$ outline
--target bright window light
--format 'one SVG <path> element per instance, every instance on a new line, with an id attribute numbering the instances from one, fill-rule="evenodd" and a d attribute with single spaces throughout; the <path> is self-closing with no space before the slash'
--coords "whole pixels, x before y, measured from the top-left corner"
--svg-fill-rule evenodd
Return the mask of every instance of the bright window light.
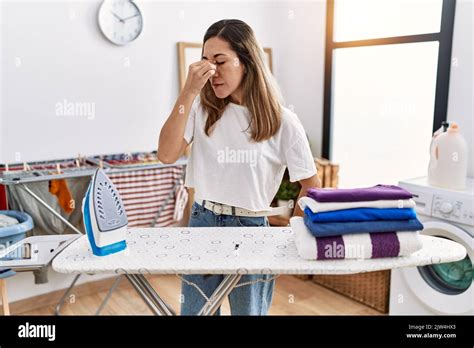
<path id="1" fill-rule="evenodd" d="M 339 188 L 370 186 L 380 183 L 388 183 L 397 184 L 399 179 L 426 175 L 429 161 L 429 147 L 432 132 L 439 42 L 429 42 L 335 49 L 333 53 L 333 74 L 331 134 L 331 151 L 330 158 L 336 163 L 340 164 Z"/>
<path id="2" fill-rule="evenodd" d="M 335 0 L 334 7 L 334 42 L 401 36 L 422 34 L 439 32 L 440 30 L 442 7 L 442 0 Z"/>

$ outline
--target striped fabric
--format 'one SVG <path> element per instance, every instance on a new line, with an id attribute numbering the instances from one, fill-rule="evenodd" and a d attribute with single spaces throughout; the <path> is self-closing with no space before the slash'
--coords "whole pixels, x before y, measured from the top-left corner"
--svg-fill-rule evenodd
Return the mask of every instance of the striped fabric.
<path id="1" fill-rule="evenodd" d="M 302 217 L 297 216 L 290 218 L 290 223 L 295 235 L 295 241 L 298 252 L 301 258 L 309 260 L 357 259 L 365 259 L 406 256 L 416 252 L 422 248 L 421 242 L 418 232 L 403 231 L 395 232 L 369 233 L 362 233 L 321 237 L 314 237 L 306 226 Z"/>
<path id="2" fill-rule="evenodd" d="M 111 174 L 109 176 L 117 188 L 123 201 L 129 222 L 129 227 L 150 227 L 155 220 L 154 226 L 159 227 L 163 227 L 168 226 L 176 222 L 173 217 L 175 205 L 175 199 L 176 183 L 183 184 L 184 166 L 170 166 L 161 168 L 136 171 L 123 173 Z"/>
<path id="3" fill-rule="evenodd" d="M 316 245 L 316 251 L 313 255 L 316 260 L 355 258 L 373 258 L 396 257 L 400 255 L 400 242 L 396 232 L 388 232 L 386 233 L 380 233 L 360 234 L 352 237 L 340 236 L 332 236 L 328 237 L 314 238 Z"/>

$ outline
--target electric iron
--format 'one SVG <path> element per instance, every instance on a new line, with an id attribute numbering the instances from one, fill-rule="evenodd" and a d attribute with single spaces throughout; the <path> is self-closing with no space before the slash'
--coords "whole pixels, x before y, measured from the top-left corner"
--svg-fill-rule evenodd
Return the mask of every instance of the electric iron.
<path id="1" fill-rule="evenodd" d="M 121 251 L 126 248 L 126 236 L 128 221 L 122 200 L 115 186 L 102 169 L 98 168 L 93 176 L 85 196 L 83 200 L 82 207 L 85 229 L 94 255 L 103 256 Z"/>

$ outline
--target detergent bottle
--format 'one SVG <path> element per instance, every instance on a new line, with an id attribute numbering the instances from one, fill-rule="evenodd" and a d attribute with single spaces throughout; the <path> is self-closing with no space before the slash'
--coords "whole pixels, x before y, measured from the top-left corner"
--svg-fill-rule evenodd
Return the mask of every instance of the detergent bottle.
<path id="1" fill-rule="evenodd" d="M 442 131 L 447 127 L 445 125 L 434 133 L 430 148 L 430 161 L 428 171 L 428 183 L 433 186 L 456 190 L 461 190 L 466 189 L 468 158 L 468 147 L 466 141 L 459 131 L 459 125 L 455 122 L 451 122 L 446 132 Z"/>

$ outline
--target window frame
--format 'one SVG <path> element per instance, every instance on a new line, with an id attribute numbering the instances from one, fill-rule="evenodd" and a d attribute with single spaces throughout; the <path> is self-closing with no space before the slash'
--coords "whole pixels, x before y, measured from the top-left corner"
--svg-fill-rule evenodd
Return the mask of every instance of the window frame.
<path id="1" fill-rule="evenodd" d="M 325 58 L 324 93 L 323 120 L 323 140 L 322 153 L 323 157 L 330 160 L 331 148 L 330 149 L 331 139 L 332 103 L 333 51 L 338 48 L 359 47 L 395 44 L 428 42 L 439 41 L 438 60 L 433 121 L 433 132 L 436 131 L 447 118 L 447 113 L 451 64 L 452 45 L 456 0 L 443 0 L 442 5 L 440 33 L 432 33 L 392 37 L 338 42 L 334 42 L 334 0 L 327 0 L 326 19 L 326 37 Z"/>

